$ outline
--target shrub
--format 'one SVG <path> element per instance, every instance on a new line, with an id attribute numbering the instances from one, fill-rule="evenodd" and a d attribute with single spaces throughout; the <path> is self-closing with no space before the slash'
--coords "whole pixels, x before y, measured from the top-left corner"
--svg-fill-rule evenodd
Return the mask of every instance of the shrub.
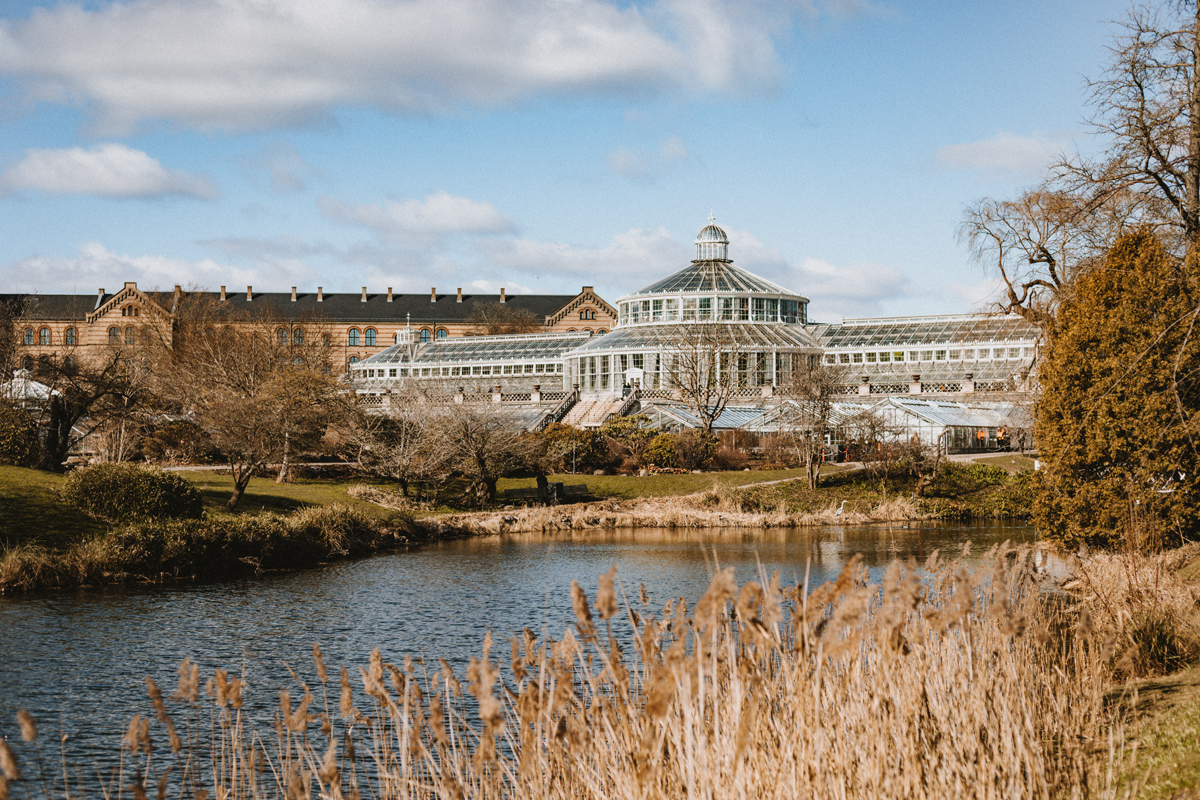
<path id="1" fill-rule="evenodd" d="M 671 433 L 661 433 L 648 443 L 642 453 L 642 457 L 647 463 L 662 467 L 674 468 L 677 464 L 676 444 L 678 436 Z"/>
<path id="2" fill-rule="evenodd" d="M 189 481 L 177 474 L 130 464 L 102 463 L 77 470 L 69 475 L 61 491 L 64 501 L 90 513 L 114 521 L 128 521 L 149 518 L 198 518 L 202 512 L 202 504 L 199 492 Z"/>
<path id="3" fill-rule="evenodd" d="M 185 420 L 176 420 L 160 425 L 141 441 L 142 451 L 147 458 L 160 463 L 211 463 L 218 454 L 206 432 L 198 426 Z"/>
<path id="4" fill-rule="evenodd" d="M 675 443 L 676 465 L 687 470 L 702 468 L 710 461 L 716 449 L 717 443 L 717 437 L 695 429 L 688 429 L 678 434 Z"/>
<path id="5" fill-rule="evenodd" d="M 721 445 L 715 452 L 712 458 L 711 463 L 714 468 L 721 470 L 741 470 L 745 468 L 749 460 L 747 454 L 741 450 L 728 445 Z"/>
<path id="6" fill-rule="evenodd" d="M 25 411 L 6 404 L 0 404 L 0 463 L 22 466 L 33 466 L 38 459 L 39 444 L 36 424 Z"/>

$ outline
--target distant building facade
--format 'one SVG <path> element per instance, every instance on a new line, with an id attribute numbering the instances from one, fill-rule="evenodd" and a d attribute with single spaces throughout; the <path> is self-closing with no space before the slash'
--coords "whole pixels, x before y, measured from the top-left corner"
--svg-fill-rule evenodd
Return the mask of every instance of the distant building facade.
<path id="1" fill-rule="evenodd" d="M 465 292 L 460 288 L 452 293 L 409 294 L 369 292 L 365 286 L 360 293 L 299 292 L 294 286 L 290 293 L 260 292 L 248 286 L 244 292 L 184 292 L 178 285 L 173 292 L 146 292 L 130 281 L 119 292 L 109 293 L 101 289 L 94 295 L 42 294 L 5 294 L 0 299 L 13 317 L 23 368 L 34 370 L 51 360 L 78 356 L 92 347 L 134 346 L 149 338 L 170 342 L 175 312 L 184 297 L 204 296 L 232 312 L 235 318 L 267 310 L 280 321 L 282 334 L 291 339 L 304 336 L 304 323 L 319 324 L 339 362 L 339 373 L 396 343 L 400 330 L 408 330 L 421 344 L 471 335 L 479 329 L 479 317 L 503 318 L 505 312 L 523 312 L 521 318 L 532 318 L 540 333 L 606 333 L 616 323 L 616 310 L 586 285 L 577 295 L 509 295 L 503 288 L 498 295 Z"/>

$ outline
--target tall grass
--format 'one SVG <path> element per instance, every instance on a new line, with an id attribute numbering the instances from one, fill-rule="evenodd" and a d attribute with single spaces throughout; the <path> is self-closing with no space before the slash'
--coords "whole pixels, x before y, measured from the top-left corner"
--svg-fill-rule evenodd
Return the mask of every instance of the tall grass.
<path id="1" fill-rule="evenodd" d="M 521 631 L 501 658 L 489 634 L 462 676 L 445 662 L 387 664 L 376 649 L 358 675 L 331 673 L 315 646 L 317 683 L 282 690 L 273 730 L 256 730 L 241 709 L 247 684 L 221 669 L 203 682 L 196 666 L 185 660 L 176 691 L 168 700 L 148 681 L 154 717 L 133 717 L 123 746 L 122 777 L 105 792 L 107 797 L 266 798 L 624 798 L 1067 797 L 1115 796 L 1117 789 L 1104 772 L 1112 711 L 1104 703 L 1108 672 L 1101 642 L 1062 605 L 1045 603 L 1029 549 L 1002 548 L 971 575 L 960 561 L 892 564 L 879 585 L 870 583 L 859 558 L 851 561 L 836 580 L 819 587 L 780 587 L 777 575 L 738 586 L 731 570 L 720 571 L 692 609 L 679 600 L 655 610 L 645 594 L 620 585 L 613 570 L 601 576 L 594 599 L 572 584 L 575 624 L 558 639 Z M 8 775 L 30 798 L 57 792 L 31 780 Z"/>

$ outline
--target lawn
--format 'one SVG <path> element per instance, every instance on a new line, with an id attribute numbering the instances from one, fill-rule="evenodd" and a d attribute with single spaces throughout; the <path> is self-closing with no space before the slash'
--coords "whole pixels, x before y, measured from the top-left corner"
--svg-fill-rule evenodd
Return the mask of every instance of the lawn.
<path id="1" fill-rule="evenodd" d="M 63 503 L 57 495 L 65 477 L 59 474 L 10 466 L 0 465 L 0 547 L 31 544 L 39 544 L 50 549 L 64 548 L 85 537 L 103 532 L 109 527 L 106 523 Z"/>
<path id="2" fill-rule="evenodd" d="M 239 514 L 255 514 L 265 512 L 288 513 L 305 506 L 322 506 L 337 503 L 345 504 L 377 517 L 386 517 L 391 513 L 377 505 L 351 497 L 347 493 L 348 487 L 361 483 L 377 483 L 371 479 L 355 477 L 350 479 L 297 479 L 290 483 L 277 484 L 273 478 L 255 478 L 251 480 L 234 513 Z M 209 513 L 225 513 L 224 508 L 233 490 L 232 475 L 207 470 L 201 471 L 189 471 L 180 472 L 199 489 L 203 498 L 205 511 Z"/>
<path id="3" fill-rule="evenodd" d="M 978 463 L 1001 467 L 1010 473 L 1015 472 L 1034 469 L 1034 457 L 1016 454 L 1000 454 L 1002 455 L 986 456 L 972 459 L 972 463 Z"/>
<path id="4" fill-rule="evenodd" d="M 715 485 L 734 487 L 784 480 L 805 479 L 804 469 L 784 470 L 709 472 L 697 474 L 665 474 L 640 476 L 565 474 L 548 476 L 548 480 L 569 485 L 584 484 L 599 497 L 631 498 L 687 495 L 711 489 Z M 532 478 L 502 479 L 498 484 L 498 492 L 515 488 L 531 488 L 536 486 L 536 479 Z M 826 465 L 822 470 L 822 478 L 847 469 L 844 465 Z"/>

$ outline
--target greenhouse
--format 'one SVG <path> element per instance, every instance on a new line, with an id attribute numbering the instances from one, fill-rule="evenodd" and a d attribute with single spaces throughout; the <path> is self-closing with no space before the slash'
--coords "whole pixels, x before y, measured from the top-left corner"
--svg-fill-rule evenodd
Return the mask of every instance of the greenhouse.
<path id="1" fill-rule="evenodd" d="M 710 221 L 696 239 L 696 258 L 687 267 L 617 301 L 618 319 L 612 333 L 589 341 L 566 355 L 566 375 L 584 393 L 612 393 L 638 387 L 646 397 L 665 396 L 688 381 L 684 373 L 704 374 L 753 395 L 787 381 L 798 360 L 818 356 L 821 348 L 805 326 L 808 299 L 734 265 L 728 256 L 728 239 L 724 231 Z"/>

